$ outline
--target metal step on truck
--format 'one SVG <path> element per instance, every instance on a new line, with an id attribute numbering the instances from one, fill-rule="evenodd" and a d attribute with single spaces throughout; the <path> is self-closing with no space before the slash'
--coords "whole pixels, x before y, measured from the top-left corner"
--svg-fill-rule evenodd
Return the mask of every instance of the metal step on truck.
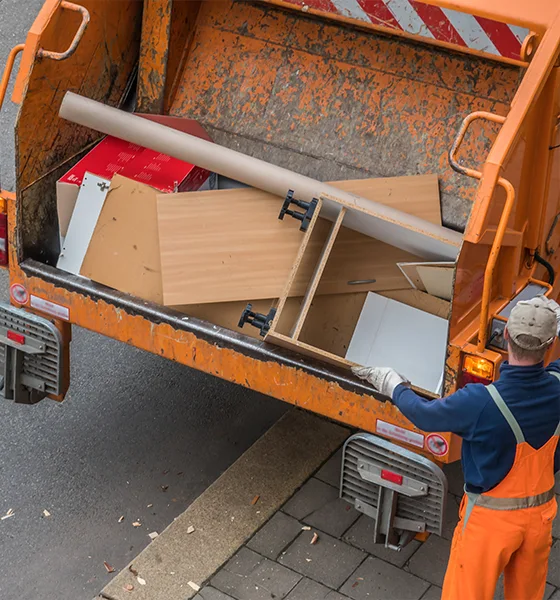
<path id="1" fill-rule="evenodd" d="M 142 299 L 57 268 L 61 248 L 55 183 L 101 139 L 101 133 L 58 116 L 68 91 L 110 107 L 137 112 L 197 119 L 217 144 L 319 182 L 436 174 L 439 182 L 443 228 L 458 242 L 452 269 L 452 294 L 444 317 L 448 322 L 442 382 L 432 401 L 471 382 L 492 382 L 504 357 L 503 327 L 512 306 L 520 299 L 542 293 L 559 298 L 560 196 L 560 7 L 556 0 L 402 0 L 262 0 L 256 1 L 100 0 L 46 0 L 26 40 L 11 51 L 0 88 L 0 105 L 4 100 L 16 58 L 21 54 L 12 100 L 20 106 L 16 126 L 16 191 L 1 191 L 0 260 L 10 277 L 10 303 L 0 307 L 0 331 L 6 400 L 31 404 L 46 398 L 62 401 L 69 386 L 72 324 L 82 327 L 333 419 L 359 430 L 345 445 L 340 495 L 377 522 L 376 540 L 396 549 L 418 534 L 441 533 L 447 483 L 439 466 L 460 459 L 460 440 L 448 432 L 431 434 L 415 429 L 390 402 L 356 379 L 343 364 L 351 335 L 368 292 L 381 290 L 375 276 L 347 293 L 331 295 L 327 311 L 320 296 L 300 299 L 306 310 L 317 304 L 313 344 L 283 333 L 279 322 L 282 299 L 272 299 L 271 311 L 244 310 L 230 303 L 174 308 Z M 395 332 L 392 346 L 405 348 L 408 340 Z M 236 327 L 241 314 L 259 329 Z M 278 210 L 285 200 L 278 194 Z"/>

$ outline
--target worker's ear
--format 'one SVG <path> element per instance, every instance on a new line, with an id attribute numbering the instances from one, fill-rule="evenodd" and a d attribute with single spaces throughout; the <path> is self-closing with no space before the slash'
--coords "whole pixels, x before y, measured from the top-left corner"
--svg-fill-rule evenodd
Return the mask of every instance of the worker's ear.
<path id="1" fill-rule="evenodd" d="M 509 332 L 506 325 L 504 332 L 504 339 L 507 341 L 511 340 L 510 339 Z"/>

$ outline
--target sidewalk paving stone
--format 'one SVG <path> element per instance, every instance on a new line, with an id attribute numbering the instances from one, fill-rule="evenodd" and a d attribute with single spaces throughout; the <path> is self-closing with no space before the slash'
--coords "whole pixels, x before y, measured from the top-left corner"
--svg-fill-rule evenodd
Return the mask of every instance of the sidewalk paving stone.
<path id="1" fill-rule="evenodd" d="M 338 498 L 339 494 L 338 489 L 323 482 L 315 478 L 310 478 L 295 494 L 290 500 L 288 500 L 282 509 L 284 512 L 298 520 L 302 520 L 328 503 Z"/>
<path id="2" fill-rule="evenodd" d="M 211 587 L 204 587 L 192 600 L 235 600 L 233 597 L 223 593 L 222 592 Z"/>
<path id="3" fill-rule="evenodd" d="M 288 546 L 302 530 L 302 524 L 292 517 L 287 515 L 282 512 L 277 512 L 251 539 L 247 544 L 248 548 L 268 558 L 276 559 L 280 552 Z"/>
<path id="4" fill-rule="evenodd" d="M 226 564 L 223 568 L 228 571 L 238 575 L 246 576 L 250 574 L 258 565 L 264 561 L 264 557 L 253 551 L 243 546 Z"/>
<path id="5" fill-rule="evenodd" d="M 560 539 L 554 542 L 551 550 L 549 562 L 549 567 L 547 581 L 556 587 L 560 587 Z"/>
<path id="6" fill-rule="evenodd" d="M 560 590 L 556 590 L 552 596 L 551 596 L 549 600 L 560 600 Z"/>
<path id="7" fill-rule="evenodd" d="M 284 598 L 296 585 L 302 579 L 300 575 L 281 565 L 268 559 L 264 559 L 248 574 L 229 571 L 228 566 L 216 573 L 210 581 L 210 585 L 222 592 L 231 596 L 237 600 L 279 600 Z M 241 570 L 245 571 L 246 562 Z"/>
<path id="8" fill-rule="evenodd" d="M 432 535 L 428 539 L 417 552 L 413 555 L 408 564 L 410 572 L 424 579 L 437 586 L 442 586 L 450 552 L 451 541 Z"/>
<path id="9" fill-rule="evenodd" d="M 362 515 L 346 534 L 343 539 L 347 542 L 365 551 L 398 567 L 403 567 L 422 544 L 415 540 L 409 543 L 404 549 L 399 552 L 385 548 L 383 544 L 377 544 L 373 543 L 373 534 L 375 522 L 372 518 Z"/>
<path id="10" fill-rule="evenodd" d="M 456 462 L 442 466 L 448 481 L 448 488 L 449 492 L 458 497 L 462 497 L 464 492 L 464 478 L 460 461 L 456 461 Z"/>
<path id="11" fill-rule="evenodd" d="M 342 451 L 342 447 L 323 465 L 315 475 L 316 478 L 338 489 L 340 485 L 341 477 Z"/>
<path id="12" fill-rule="evenodd" d="M 354 600 L 419 600 L 430 586 L 427 582 L 379 559 L 374 557 L 369 557 L 353 574 L 340 589 L 341 594 L 345 594 Z"/>
<path id="13" fill-rule="evenodd" d="M 303 578 L 284 600 L 344 600 L 348 598 L 322 585 L 307 578 Z"/>
<path id="14" fill-rule="evenodd" d="M 459 519 L 460 498 L 448 492 L 446 507 L 443 524 L 442 537 L 451 541 L 456 526 Z"/>
<path id="15" fill-rule="evenodd" d="M 432 585 L 421 599 L 422 600 L 441 600 L 442 589 L 440 587 L 434 586 Z"/>
<path id="16" fill-rule="evenodd" d="M 558 513 L 553 523 L 553 525 L 552 534 L 554 538 L 560 538 L 560 519 Z M 557 502 L 560 502 L 560 497 L 557 493 L 556 498 Z"/>
<path id="17" fill-rule="evenodd" d="M 339 498 L 337 498 L 323 506 L 304 519 L 305 523 L 335 537 L 341 537 L 354 523 L 360 517 L 360 513 L 346 501 Z"/>
<path id="18" fill-rule="evenodd" d="M 314 531 L 303 531 L 293 543 L 279 558 L 280 563 L 314 580 L 322 583 L 334 589 L 338 589 L 367 556 L 364 552 L 326 534 L 320 532 L 317 544 L 311 545 Z"/>

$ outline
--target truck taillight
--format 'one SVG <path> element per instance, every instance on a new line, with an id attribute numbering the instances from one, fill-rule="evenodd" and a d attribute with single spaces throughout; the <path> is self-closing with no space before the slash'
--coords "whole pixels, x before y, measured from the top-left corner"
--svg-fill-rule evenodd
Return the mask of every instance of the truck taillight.
<path id="1" fill-rule="evenodd" d="M 0 213 L 0 266 L 8 266 L 8 230 L 7 213 Z"/>
<path id="2" fill-rule="evenodd" d="M 481 383 L 485 385 L 492 384 L 494 372 L 494 364 L 487 359 L 471 355 L 467 355 L 464 357 L 460 383 L 460 388 L 470 383 Z"/>

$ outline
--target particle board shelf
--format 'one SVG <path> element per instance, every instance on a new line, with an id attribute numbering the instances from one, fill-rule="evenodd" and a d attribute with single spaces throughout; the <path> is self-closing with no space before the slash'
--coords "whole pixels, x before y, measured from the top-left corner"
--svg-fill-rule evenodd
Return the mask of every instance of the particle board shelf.
<path id="1" fill-rule="evenodd" d="M 158 195 L 157 208 L 164 304 L 170 306 L 280 297 L 298 251 L 302 235 L 297 222 L 291 219 L 277 220 L 282 201 L 277 197 L 259 190 L 241 189 Z M 419 259 L 415 255 L 344 227 L 337 239 L 337 248 L 328 264 L 317 294 L 344 293 L 385 289 L 403 289 L 409 286 L 396 266 L 396 262 L 411 262 Z M 398 209 L 437 225 L 441 225 L 438 183 L 435 175 L 337 182 L 332 184 L 341 189 Z M 307 261 L 309 272 L 302 268 L 290 291 L 293 296 L 304 296 L 309 279 L 331 227 L 323 211 Z M 373 278 L 362 275 L 376 269 L 375 283 L 350 287 L 347 282 Z M 382 265 L 379 257 L 386 257 Z"/>

